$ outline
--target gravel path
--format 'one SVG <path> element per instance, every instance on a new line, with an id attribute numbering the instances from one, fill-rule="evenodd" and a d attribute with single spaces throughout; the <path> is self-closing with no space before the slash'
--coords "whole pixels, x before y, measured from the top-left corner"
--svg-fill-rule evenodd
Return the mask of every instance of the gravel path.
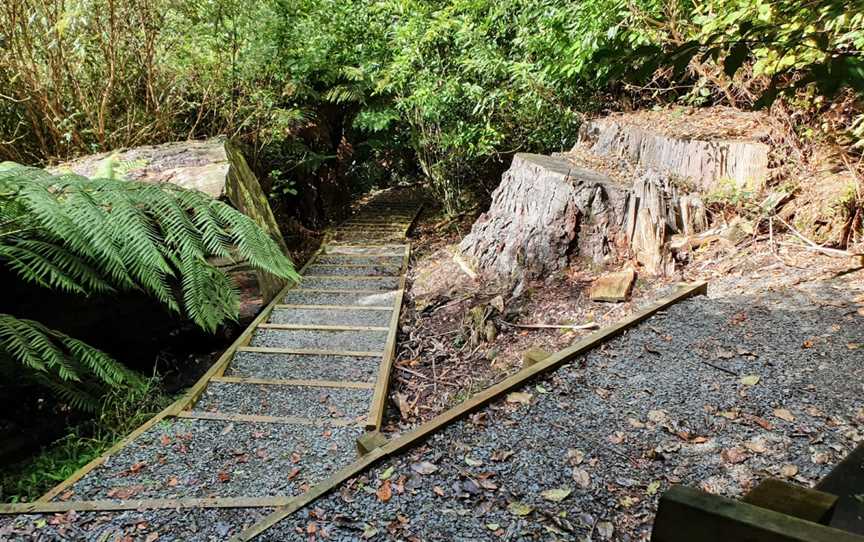
<path id="1" fill-rule="evenodd" d="M 397 266 L 401 266 L 402 262 L 402 255 L 394 256 L 373 256 L 351 255 L 331 255 L 321 254 L 315 260 L 316 264 L 332 264 L 377 265 L 384 263 Z"/>
<path id="2" fill-rule="evenodd" d="M 387 337 L 388 331 L 344 331 L 302 330 L 258 329 L 251 340 L 250 346 L 257 347 L 327 350 L 343 350 L 354 351 L 383 352 Z"/>
<path id="3" fill-rule="evenodd" d="M 375 539 L 468 540 L 648 540 L 658 495 L 677 482 L 736 497 L 766 477 L 782 477 L 809 486 L 864 438 L 864 322 L 850 298 L 862 292 L 781 290 L 764 297 L 752 296 L 713 300 L 702 297 L 679 303 L 617 339 L 432 437 L 427 443 L 385 463 L 271 529 L 262 540 L 299 539 L 298 528 L 307 533 L 311 522 L 332 541 L 355 540 L 363 535 Z M 813 298 L 827 300 L 830 305 L 814 305 Z M 739 373 L 736 377 L 707 364 Z"/>
<path id="4" fill-rule="evenodd" d="M 306 269 L 305 274 L 323 276 L 329 275 L 344 276 L 350 275 L 363 276 L 398 276 L 401 268 L 394 266 L 376 266 L 372 265 L 360 267 L 335 267 L 320 265 L 312 265 Z"/>
<path id="5" fill-rule="evenodd" d="M 96 542 L 141 542 L 148 541 L 171 542 L 204 541 L 221 542 L 237 534 L 269 513 L 273 509 L 259 508 L 242 509 L 185 509 L 180 513 L 174 510 L 129 511 L 115 512 L 92 512 L 40 515 L 0 516 L 0 540 L 15 542 L 79 541 L 84 540 Z"/>
<path id="6" fill-rule="evenodd" d="M 396 296 L 396 291 L 383 292 L 379 294 L 360 293 L 356 294 L 350 293 L 330 293 L 312 292 L 300 290 L 289 290 L 283 298 L 283 303 L 288 304 L 315 305 L 350 305 L 373 306 L 393 306 Z"/>
<path id="7" fill-rule="evenodd" d="M 320 277 L 304 276 L 299 286 L 304 289 L 315 289 L 364 290 L 393 290 L 399 288 L 399 277 L 380 277 L 351 279 L 332 277 Z"/>
<path id="8" fill-rule="evenodd" d="M 392 310 L 372 310 L 352 309 L 348 310 L 330 309 L 275 309 L 267 322 L 279 324 L 331 325 L 363 326 L 388 327 L 392 316 Z"/>
<path id="9" fill-rule="evenodd" d="M 356 427 L 331 427 L 248 423 L 185 419 L 171 419 L 158 424 L 73 485 L 70 500 L 156 498 L 219 497 L 294 495 L 301 493 L 303 485 L 316 483 L 355 458 L 355 440 L 363 431 Z"/>
<path id="10" fill-rule="evenodd" d="M 334 388 L 262 384 L 247 384 L 216 382 L 211 382 L 193 410 L 237 414 L 297 417 L 317 420 L 338 419 L 350 422 L 366 416 L 369 410 L 372 394 L 372 389 Z"/>
<path id="11" fill-rule="evenodd" d="M 372 382 L 376 380 L 381 359 L 376 357 L 324 356 L 271 354 L 262 354 L 250 352 L 237 352 L 225 374 L 229 376 L 271 379 L 314 379 L 363 382 Z"/>

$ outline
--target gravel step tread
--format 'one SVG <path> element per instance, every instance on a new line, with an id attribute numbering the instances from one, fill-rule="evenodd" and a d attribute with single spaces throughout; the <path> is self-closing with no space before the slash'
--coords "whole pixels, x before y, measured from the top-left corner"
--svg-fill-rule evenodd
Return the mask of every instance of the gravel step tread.
<path id="1" fill-rule="evenodd" d="M 287 304 L 310 305 L 345 305 L 368 306 L 392 306 L 396 298 L 396 291 L 383 291 L 380 293 L 336 293 L 318 292 L 298 290 L 289 290 L 284 297 L 282 303 Z"/>
<path id="2" fill-rule="evenodd" d="M 388 331 L 348 331 L 306 330 L 257 329 L 251 339 L 250 346 L 254 347 L 314 350 L 365 352 L 383 352 L 386 343 Z"/>
<path id="3" fill-rule="evenodd" d="M 251 378 L 282 379 L 327 380 L 362 382 L 375 382 L 378 374 L 381 358 L 373 357 L 327 356 L 275 354 L 264 354 L 252 352 L 237 352 L 231 362 L 226 372 L 226 376 Z"/>
<path id="4" fill-rule="evenodd" d="M 321 325 L 372 326 L 381 327 L 388 327 L 392 316 L 392 310 L 336 309 L 287 309 L 275 308 L 267 321 L 274 324 Z"/>
<path id="5" fill-rule="evenodd" d="M 397 245 L 377 246 L 361 247 L 345 245 L 328 245 L 325 249 L 323 253 L 327 255 L 345 255 L 368 256 L 403 256 L 406 248 L 404 245 Z"/>
<path id="6" fill-rule="evenodd" d="M 352 422 L 365 418 L 369 411 L 372 395 L 372 389 L 335 388 L 285 385 L 211 382 L 195 406 L 195 410 L 225 414 L 257 415 L 287 417 L 296 417 L 314 420 L 336 420 Z"/>
<path id="7" fill-rule="evenodd" d="M 58 516 L 51 514 L 33 514 L 14 516 L 0 516 L 0 540 L 11 542 L 79 541 L 96 542 L 135 541 L 157 540 L 161 542 L 197 542 L 226 540 L 263 518 L 274 509 L 269 508 L 155 510 L 136 510 L 109 512 L 81 512 L 62 514 L 62 521 L 57 521 Z"/>
<path id="8" fill-rule="evenodd" d="M 362 265 L 360 264 L 376 265 L 384 263 L 396 266 L 402 266 L 402 254 L 393 256 L 374 256 L 352 255 L 329 255 L 323 254 L 316 257 L 314 264 L 343 264 Z"/>
<path id="9" fill-rule="evenodd" d="M 376 277 L 357 279 L 330 277 L 312 277 L 307 275 L 303 277 L 300 284 L 300 288 L 304 289 L 363 290 L 393 290 L 399 288 L 399 277 Z"/>
<path id="10" fill-rule="evenodd" d="M 419 446 L 397 456 L 315 503 L 315 515 L 304 509 L 266 532 L 259 540 L 275 541 L 312 523 L 333 542 L 355 540 L 358 532 L 390 533 L 394 538 L 432 540 L 546 540 L 555 531 L 558 539 L 575 540 L 593 536 L 601 529 L 611 541 L 648 539 L 659 496 L 673 484 L 683 484 L 735 498 L 766 477 L 781 477 L 781 466 L 794 466 L 793 482 L 808 486 L 822 477 L 864 438 L 860 384 L 864 377 L 864 349 L 847 346 L 864 344 L 864 326 L 854 310 L 790 303 L 788 294 L 766 299 L 711 300 L 701 297 L 680 303 L 542 379 L 521 388 L 520 395 L 500 399 L 479 412 L 444 429 Z M 375 495 L 387 471 L 393 497 L 385 503 Z M 543 491 L 563 490 L 560 503 L 543 497 Z M 740 373 L 736 378 L 706 364 L 704 360 Z M 414 467 L 424 460 L 433 466 L 420 475 Z M 753 386 L 741 381 L 746 374 L 760 377 Z M 811 438 L 796 438 L 799 430 Z"/>
<path id="11" fill-rule="evenodd" d="M 401 271 L 400 267 L 390 266 L 378 266 L 346 267 L 336 267 L 324 265 L 312 265 L 306 268 L 305 273 L 308 275 L 327 276 L 325 275 L 346 276 L 354 275 L 359 276 L 369 276 L 398 277 Z"/>
<path id="12" fill-rule="evenodd" d="M 216 497 L 265 496 L 292 496 L 302 492 L 301 486 L 318 482 L 356 457 L 356 439 L 363 431 L 356 427 L 329 427 L 187 419 L 166 419 L 144 433 L 73 485 L 71 500 Z M 295 468 L 300 470 L 293 476 L 289 476 Z"/>

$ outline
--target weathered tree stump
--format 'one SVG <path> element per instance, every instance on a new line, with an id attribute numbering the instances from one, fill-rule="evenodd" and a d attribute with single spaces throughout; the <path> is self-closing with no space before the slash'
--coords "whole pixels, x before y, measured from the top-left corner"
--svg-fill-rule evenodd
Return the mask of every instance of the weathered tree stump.
<path id="1" fill-rule="evenodd" d="M 648 275 L 665 275 L 675 270 L 669 240 L 673 233 L 702 231 L 705 227 L 704 206 L 696 195 L 679 196 L 678 189 L 668 176 L 651 170 L 644 172 L 629 186 L 602 173 L 575 165 L 563 155 L 554 157 L 531 154 L 517 154 L 493 195 L 490 209 L 480 217 L 460 245 L 460 251 L 477 272 L 485 278 L 512 288 L 527 280 L 545 277 L 564 268 L 572 257 L 579 256 L 599 264 L 633 257 Z"/>

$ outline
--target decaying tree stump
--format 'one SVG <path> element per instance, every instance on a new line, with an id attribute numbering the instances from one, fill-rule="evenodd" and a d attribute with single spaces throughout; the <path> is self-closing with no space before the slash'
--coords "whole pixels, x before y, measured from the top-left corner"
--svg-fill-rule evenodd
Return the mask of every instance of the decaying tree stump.
<path id="1" fill-rule="evenodd" d="M 722 181 L 731 181 L 739 188 L 760 188 L 769 178 L 769 146 L 758 141 L 736 140 L 701 140 L 677 138 L 646 130 L 632 124 L 611 119 L 600 119 L 584 123 L 581 128 L 578 145 L 589 148 L 593 152 L 599 155 L 622 157 L 635 164 L 689 180 L 697 191 L 705 192 L 716 189 Z"/>
<path id="2" fill-rule="evenodd" d="M 580 256 L 599 264 L 633 257 L 649 275 L 670 274 L 674 269 L 674 261 L 668 244 L 672 233 L 702 231 L 705 227 L 704 208 L 696 195 L 681 196 L 669 176 L 650 170 L 636 178 L 631 187 L 613 180 L 605 174 L 575 165 L 565 157 L 554 157 L 530 154 L 517 154 L 493 195 L 490 209 L 480 217 L 460 245 L 460 252 L 480 275 L 512 288 L 527 279 L 540 278 L 563 269 L 573 256 Z"/>

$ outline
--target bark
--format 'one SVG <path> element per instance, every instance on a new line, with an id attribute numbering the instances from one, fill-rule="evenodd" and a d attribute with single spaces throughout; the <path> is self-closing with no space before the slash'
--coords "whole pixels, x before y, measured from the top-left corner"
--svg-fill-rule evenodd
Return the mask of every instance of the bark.
<path id="1" fill-rule="evenodd" d="M 768 145 L 754 141 L 714 141 L 677 138 L 645 130 L 633 125 L 606 119 L 585 122 L 580 130 L 579 145 L 586 146 L 599 155 L 622 157 L 633 163 L 687 180 L 697 192 L 708 192 L 717 188 L 724 182 L 733 182 L 736 187 L 754 189 L 762 187 L 769 177 Z"/>

